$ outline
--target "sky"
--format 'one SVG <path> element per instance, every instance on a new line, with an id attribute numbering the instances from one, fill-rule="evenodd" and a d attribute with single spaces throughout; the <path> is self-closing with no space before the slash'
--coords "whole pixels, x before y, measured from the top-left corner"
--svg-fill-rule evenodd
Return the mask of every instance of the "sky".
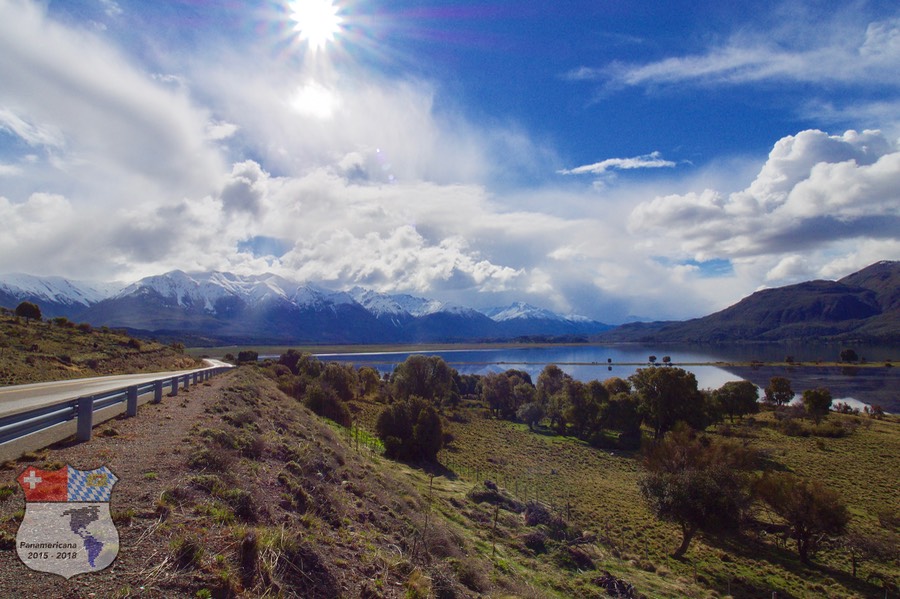
<path id="1" fill-rule="evenodd" d="M 22 272 L 88 281 L 131 281 L 172 270 L 271 273 L 340 290 L 358 285 L 389 293 L 407 293 L 480 308 L 524 302 L 615 324 L 632 319 L 685 319 L 721 310 L 757 290 L 818 278 L 837 279 L 879 260 L 900 260 L 900 11 L 895 2 L 705 2 L 582 1 L 280 0 L 0 0 L 0 273 Z"/>

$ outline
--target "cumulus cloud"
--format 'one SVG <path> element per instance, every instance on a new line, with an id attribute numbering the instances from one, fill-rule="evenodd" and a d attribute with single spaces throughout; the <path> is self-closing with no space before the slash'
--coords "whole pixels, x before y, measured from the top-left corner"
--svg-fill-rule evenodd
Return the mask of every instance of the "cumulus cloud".
<path id="1" fill-rule="evenodd" d="M 660 152 L 655 151 L 649 154 L 641 156 L 629 158 L 610 158 L 599 162 L 570 169 L 565 169 L 557 171 L 559 174 L 568 175 L 574 175 L 587 174 L 602 175 L 611 170 L 627 170 L 651 168 L 671 168 L 677 166 L 674 162 L 663 159 Z"/>
<path id="2" fill-rule="evenodd" d="M 767 257 L 775 261 L 765 277 L 772 280 L 796 274 L 802 265 L 804 273 L 811 271 L 798 256 L 813 254 L 851 240 L 870 239 L 896 239 L 900 226 L 900 205 L 895 192 L 900 184 L 900 150 L 878 131 L 850 131 L 834 137 L 817 130 L 809 130 L 784 138 L 776 143 L 755 179 L 746 189 L 730 194 L 710 189 L 678 195 L 659 196 L 636 206 L 629 217 L 629 231 L 655 241 L 647 242 L 659 252 L 673 251 L 679 255 L 703 261 L 713 258 L 752 259 Z"/>

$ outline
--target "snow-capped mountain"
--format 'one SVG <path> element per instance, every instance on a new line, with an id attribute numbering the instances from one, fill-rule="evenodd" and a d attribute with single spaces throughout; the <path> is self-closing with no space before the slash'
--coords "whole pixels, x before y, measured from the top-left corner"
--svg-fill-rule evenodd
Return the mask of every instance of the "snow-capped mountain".
<path id="1" fill-rule="evenodd" d="M 221 272 L 189 273 L 178 271 L 148 277 L 126 286 L 100 286 L 75 282 L 56 277 L 43 278 L 26 275 L 0 276 L 0 305 L 13 306 L 25 299 L 38 303 L 47 316 L 63 315 L 100 326 L 124 327 L 174 338 L 180 335 L 211 342 L 276 342 L 380 343 L 500 339 L 523 335 L 563 335 L 597 332 L 609 327 L 586 319 L 580 321 L 522 303 L 482 313 L 471 308 L 405 294 L 390 295 L 359 287 L 343 292 L 312 284 L 295 282 L 273 274 L 247 276 Z"/>
<path id="2" fill-rule="evenodd" d="M 509 306 L 487 309 L 484 313 L 493 320 L 497 322 L 519 319 L 541 319 L 562 321 L 567 319 L 560 315 L 543 308 L 539 308 L 523 302 L 515 302 Z"/>
<path id="3" fill-rule="evenodd" d="M 26 274 L 18 273 L 0 276 L 0 305 L 8 305 L 12 307 L 23 301 L 31 301 L 41 306 L 46 316 L 53 317 L 80 311 L 106 298 L 120 288 L 121 284 L 95 284 L 73 281 L 60 277 L 39 277 Z"/>

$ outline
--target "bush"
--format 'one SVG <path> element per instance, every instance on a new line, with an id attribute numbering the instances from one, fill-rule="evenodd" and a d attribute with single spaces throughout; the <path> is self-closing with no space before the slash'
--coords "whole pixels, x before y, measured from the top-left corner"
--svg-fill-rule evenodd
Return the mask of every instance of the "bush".
<path id="1" fill-rule="evenodd" d="M 306 395 L 303 402 L 305 406 L 323 418 L 327 418 L 343 426 L 350 426 L 351 422 L 351 415 L 346 405 L 341 402 L 333 390 L 324 388 L 317 382 L 308 386 L 306 390 Z"/>
<path id="2" fill-rule="evenodd" d="M 376 429 L 378 436 L 384 443 L 386 456 L 396 459 L 413 460 L 417 459 L 434 460 L 443 443 L 443 434 L 441 420 L 433 406 L 422 398 L 412 396 L 407 400 L 394 403 L 384 409 L 377 419 Z"/>
<path id="3" fill-rule="evenodd" d="M 251 350 L 244 350 L 239 352 L 237 358 L 238 364 L 249 363 L 254 363 L 258 361 L 258 352 Z"/>

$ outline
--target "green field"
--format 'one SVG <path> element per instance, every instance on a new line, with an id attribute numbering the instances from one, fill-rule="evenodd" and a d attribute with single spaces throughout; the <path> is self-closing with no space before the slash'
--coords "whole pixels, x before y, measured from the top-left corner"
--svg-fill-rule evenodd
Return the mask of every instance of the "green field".
<path id="1" fill-rule="evenodd" d="M 449 414 L 448 429 L 454 441 L 438 455 L 442 466 L 471 484 L 491 479 L 522 500 L 537 499 L 552 504 L 555 510 L 574 523 L 591 531 L 604 558 L 597 566 L 633 583 L 641 592 L 656 597 L 709 596 L 762 597 L 777 591 L 779 597 L 864 597 L 885 596 L 881 580 L 900 580 L 898 563 L 862 563 L 855 578 L 850 575 L 850 556 L 839 547 L 821 551 L 810 567 L 800 563 L 794 544 L 748 532 L 738 537 L 717 538 L 707 535 L 695 539 L 683 561 L 669 557 L 681 539 L 678 527 L 656 520 L 640 497 L 637 484 L 640 471 L 638 453 L 595 449 L 574 438 L 530 432 L 527 426 L 489 418 L 485 409 L 462 409 Z M 821 481 L 842 495 L 852 514 L 851 530 L 871 533 L 880 529 L 878 513 L 900 508 L 900 424 L 895 420 L 877 420 L 866 417 L 832 414 L 829 418 L 855 424 L 855 433 L 844 438 L 788 437 L 774 429 L 772 412 L 765 412 L 741 425 L 732 426 L 730 433 L 764 455 L 770 468 L 785 470 Z M 357 402 L 359 420 L 371 427 L 380 407 L 366 402 Z M 760 510 L 756 517 L 765 520 L 771 517 Z"/>

